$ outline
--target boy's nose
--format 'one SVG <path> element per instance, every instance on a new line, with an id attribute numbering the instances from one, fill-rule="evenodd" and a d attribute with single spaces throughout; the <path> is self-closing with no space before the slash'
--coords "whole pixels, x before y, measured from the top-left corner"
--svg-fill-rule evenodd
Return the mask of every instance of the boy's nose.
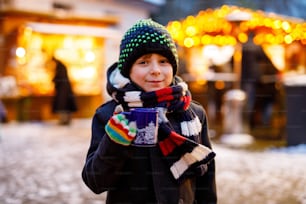
<path id="1" fill-rule="evenodd" d="M 160 73 L 160 68 L 158 63 L 156 62 L 152 62 L 151 67 L 151 72 L 154 73 Z"/>

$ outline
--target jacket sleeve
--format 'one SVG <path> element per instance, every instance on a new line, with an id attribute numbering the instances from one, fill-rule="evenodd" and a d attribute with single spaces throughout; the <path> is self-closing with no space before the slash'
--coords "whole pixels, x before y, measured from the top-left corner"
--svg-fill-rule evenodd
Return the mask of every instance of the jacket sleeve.
<path id="1" fill-rule="evenodd" d="M 120 173 L 127 159 L 131 157 L 131 153 L 129 148 L 112 142 L 106 134 L 104 128 L 108 120 L 112 116 L 112 111 L 110 112 L 106 109 L 102 107 L 100 110 L 98 109 L 92 120 L 92 134 L 90 146 L 87 155 L 86 159 L 85 164 L 82 171 L 82 178 L 85 183 L 94 193 L 98 194 L 103 192 L 115 186 L 115 185 L 119 178 Z"/>
<path id="2" fill-rule="evenodd" d="M 204 175 L 197 178 L 196 185 L 196 200 L 198 204 L 216 204 L 217 202 L 216 182 L 215 179 L 215 160 L 213 159 L 208 165 L 207 171 Z M 210 148 L 212 148 L 208 132 L 208 125 L 207 116 L 205 111 L 202 106 L 198 106 L 198 111 L 196 111 L 199 118 L 202 124 L 201 143 L 206 146 Z"/>

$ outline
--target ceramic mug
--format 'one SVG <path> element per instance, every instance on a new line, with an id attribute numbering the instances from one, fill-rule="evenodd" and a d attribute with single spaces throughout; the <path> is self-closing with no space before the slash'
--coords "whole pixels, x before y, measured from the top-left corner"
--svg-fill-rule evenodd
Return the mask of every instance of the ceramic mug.
<path id="1" fill-rule="evenodd" d="M 134 121 L 136 122 L 137 132 L 135 138 L 130 145 L 144 147 L 148 147 L 155 146 L 157 142 L 158 124 L 158 112 L 156 109 L 152 108 L 136 108 L 134 109 L 133 109 L 129 112 L 123 112 L 123 114 L 125 114 L 129 121 Z"/>

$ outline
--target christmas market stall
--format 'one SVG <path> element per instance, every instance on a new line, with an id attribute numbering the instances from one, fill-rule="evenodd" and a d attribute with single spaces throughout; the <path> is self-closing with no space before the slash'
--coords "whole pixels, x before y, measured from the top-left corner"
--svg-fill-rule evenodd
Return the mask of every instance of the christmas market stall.
<path id="1" fill-rule="evenodd" d="M 246 104 L 242 111 L 242 123 L 237 131 L 244 132 L 249 132 L 257 137 L 261 137 L 279 139 L 284 137 L 285 128 L 287 127 L 287 134 L 291 134 L 292 126 L 286 113 L 290 111 L 290 103 L 286 103 L 286 99 L 291 96 L 289 92 L 285 92 L 286 82 L 306 74 L 306 58 L 305 54 L 306 36 L 306 23 L 301 19 L 264 12 L 260 10 L 254 10 L 233 6 L 225 5 L 219 8 L 203 10 L 194 16 L 188 16 L 184 19 L 169 22 L 167 28 L 180 48 L 180 54 L 184 67 L 180 73 L 190 84 L 197 100 L 201 101 L 207 108 L 213 129 L 218 133 L 220 122 L 225 120 L 222 111 L 223 98 L 227 91 L 233 90 L 242 90 L 246 95 Z M 302 114 L 300 122 L 305 116 L 305 112 L 301 106 L 299 110 Z M 295 121 L 298 127 L 301 128 L 300 123 Z M 306 138 L 305 134 L 299 137 Z M 273 98 L 268 97 L 273 94 Z"/>
<path id="2" fill-rule="evenodd" d="M 107 63 L 105 58 L 108 54 L 105 52 L 108 40 L 121 37 L 116 30 L 109 28 L 118 23 L 118 18 L 111 15 L 100 18 L 87 17 L 68 15 L 55 9 L 53 13 L 30 12 L 18 10 L 2 10 L 0 13 L 1 34 L 0 69 L 0 97 L 7 107 L 9 120 L 27 121 L 28 120 L 47 120 L 55 117 L 51 112 L 51 101 L 54 94 L 54 84 L 51 82 L 55 74 L 55 63 L 51 60 L 53 56 L 65 64 L 79 108 L 74 117 L 90 117 L 94 112 L 96 107 L 100 104 L 103 97 L 102 91 L 103 87 L 103 81 L 105 81 L 104 70 Z"/>

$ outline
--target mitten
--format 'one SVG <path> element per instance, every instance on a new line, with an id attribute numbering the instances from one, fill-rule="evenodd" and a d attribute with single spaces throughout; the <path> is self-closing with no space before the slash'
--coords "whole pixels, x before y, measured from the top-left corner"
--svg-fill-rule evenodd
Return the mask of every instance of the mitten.
<path id="1" fill-rule="evenodd" d="M 129 122 L 125 115 L 121 113 L 112 116 L 108 122 L 105 127 L 105 130 L 110 139 L 116 143 L 126 146 L 130 145 L 133 139 L 135 138 L 136 134 L 136 123 L 133 121 Z"/>

